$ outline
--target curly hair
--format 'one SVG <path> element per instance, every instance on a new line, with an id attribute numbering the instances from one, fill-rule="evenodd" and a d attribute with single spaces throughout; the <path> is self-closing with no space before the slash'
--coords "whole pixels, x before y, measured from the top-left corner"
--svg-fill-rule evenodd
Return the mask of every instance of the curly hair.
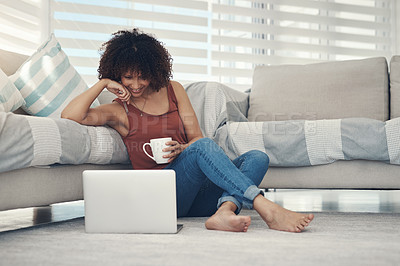
<path id="1" fill-rule="evenodd" d="M 140 74 L 142 78 L 150 82 L 150 86 L 154 91 L 158 91 L 163 87 L 167 87 L 172 77 L 172 59 L 169 53 L 162 43 L 152 36 L 144 33 L 138 29 L 131 30 L 121 30 L 112 34 L 114 36 L 102 45 L 100 49 L 101 56 L 98 71 L 98 75 L 99 79 L 106 78 L 117 81 L 121 81 L 121 76 L 125 73 L 132 71 L 134 73 Z"/>

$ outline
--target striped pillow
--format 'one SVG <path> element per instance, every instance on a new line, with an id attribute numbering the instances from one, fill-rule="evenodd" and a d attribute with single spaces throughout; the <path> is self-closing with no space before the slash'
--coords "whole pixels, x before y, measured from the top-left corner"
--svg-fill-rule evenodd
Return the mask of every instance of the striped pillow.
<path id="1" fill-rule="evenodd" d="M 53 33 L 47 42 L 42 46 L 29 58 L 21 66 L 10 78 L 25 99 L 25 103 L 22 107 L 26 112 L 32 115 L 46 117 L 60 117 L 61 112 L 70 101 L 75 97 L 80 94 L 88 88 L 85 82 L 70 63 L 68 57 L 63 51 Z M 93 103 L 92 107 L 100 105 L 97 100 Z"/>
<path id="2" fill-rule="evenodd" d="M 5 73 L 0 69 L 0 112 L 11 112 L 19 108 L 24 102 L 24 100 L 22 96 L 18 90 L 14 85 L 9 79 Z"/>

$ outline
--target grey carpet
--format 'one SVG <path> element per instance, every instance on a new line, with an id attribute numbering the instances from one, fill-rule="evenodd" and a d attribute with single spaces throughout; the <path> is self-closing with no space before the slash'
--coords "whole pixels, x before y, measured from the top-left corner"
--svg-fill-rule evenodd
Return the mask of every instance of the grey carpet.
<path id="1" fill-rule="evenodd" d="M 252 224 L 248 233 L 237 233 L 209 231 L 204 228 L 205 218 L 189 218 L 179 219 L 179 223 L 183 223 L 185 228 L 177 235 L 89 234 L 84 233 L 84 219 L 79 219 L 31 228 L 7 232 L 0 234 L 0 265 L 211 265 L 352 265 L 400 265 L 400 214 L 336 213 L 316 213 L 314 221 L 308 230 L 298 234 L 269 230 L 255 211 L 244 210 L 241 214 L 252 215 Z"/>

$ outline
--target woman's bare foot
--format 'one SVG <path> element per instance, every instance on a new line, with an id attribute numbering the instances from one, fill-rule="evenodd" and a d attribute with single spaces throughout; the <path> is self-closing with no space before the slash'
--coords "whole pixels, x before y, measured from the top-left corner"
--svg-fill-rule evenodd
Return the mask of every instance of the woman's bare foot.
<path id="1" fill-rule="evenodd" d="M 222 204 L 215 214 L 210 217 L 206 222 L 205 225 L 207 229 L 212 230 L 230 231 L 235 232 L 247 232 L 249 226 L 251 222 L 251 216 L 238 216 L 233 212 L 237 209 L 236 205 L 231 202 L 226 202 Z"/>
<path id="2" fill-rule="evenodd" d="M 314 214 L 307 214 L 297 213 L 286 209 L 270 201 L 263 196 L 259 195 L 254 199 L 253 206 L 263 219 L 266 223 L 270 229 L 292 232 L 300 232 L 304 230 L 314 218 Z"/>

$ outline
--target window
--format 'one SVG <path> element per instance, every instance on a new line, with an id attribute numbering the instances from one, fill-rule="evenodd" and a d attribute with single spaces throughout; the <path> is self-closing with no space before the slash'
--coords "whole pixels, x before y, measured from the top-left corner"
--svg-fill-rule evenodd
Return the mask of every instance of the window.
<path id="1" fill-rule="evenodd" d="M 0 49 L 2 49 L 17 52 L 23 54 L 30 54 L 38 48 L 38 45 L 48 37 L 48 30 L 44 28 L 45 23 L 42 22 L 41 15 L 47 10 L 47 6 L 39 0 L 27 0 L 21 1 L 5 0 L 0 2 Z"/>
<path id="2" fill-rule="evenodd" d="M 109 39 L 112 33 L 120 29 L 127 29 L 138 27 L 148 33 L 152 33 L 166 45 L 174 60 L 174 78 L 184 83 L 196 80 L 206 80 L 209 73 L 208 68 L 208 6 L 207 2 L 185 0 L 185 1 L 146 0 L 138 1 L 80 1 L 55 0 L 52 5 L 53 15 L 53 22 L 52 27 L 63 48 L 71 59 L 71 62 L 85 78 L 88 83 L 95 83 L 99 56 L 98 50 L 102 43 Z"/>
<path id="3" fill-rule="evenodd" d="M 228 83 L 251 84 L 251 73 L 255 65 L 298 64 L 311 63 L 330 60 L 336 60 L 355 59 L 378 56 L 384 56 L 390 59 L 395 49 L 392 45 L 394 34 L 391 10 L 395 1 L 355 0 L 314 0 L 220 0 L 213 2 L 211 9 L 213 14 L 212 27 L 213 31 L 212 40 L 213 48 L 212 52 L 213 66 L 212 75 L 218 76 L 220 81 Z"/>
<path id="4" fill-rule="evenodd" d="M 23 0 L 23 6 L 15 1 L 3 1 L 0 5 L 1 23 L 7 26 L 0 29 L 0 39 L 16 50 L 34 50 L 49 32 L 54 32 L 73 64 L 90 85 L 96 81 L 99 56 L 98 50 L 102 43 L 109 39 L 112 33 L 120 29 L 138 27 L 148 33 L 152 33 L 164 43 L 169 50 L 174 60 L 173 73 L 175 79 L 183 83 L 205 80 L 222 82 L 240 90 L 248 89 L 251 85 L 252 73 L 255 66 L 261 64 L 300 64 L 334 60 L 355 59 L 378 56 L 390 57 L 396 52 L 395 19 L 396 1 L 392 0 L 205 0 L 38 0 Z M 19 36 L 27 36 L 29 41 L 25 43 Z"/>

